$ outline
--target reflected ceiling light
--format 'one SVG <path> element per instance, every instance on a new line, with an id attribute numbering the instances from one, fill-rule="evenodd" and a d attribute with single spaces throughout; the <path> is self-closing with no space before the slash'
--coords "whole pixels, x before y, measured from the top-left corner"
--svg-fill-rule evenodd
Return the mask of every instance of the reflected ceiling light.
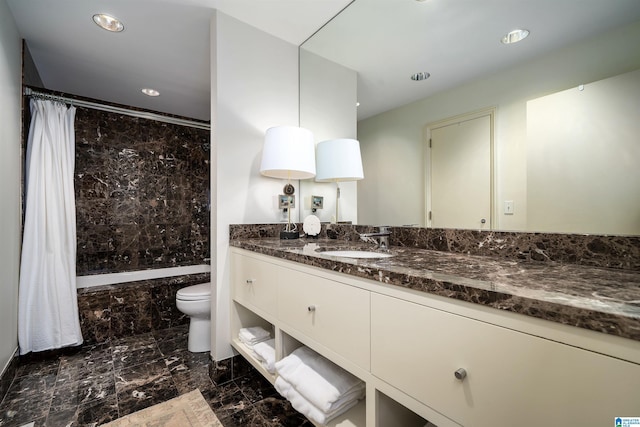
<path id="1" fill-rule="evenodd" d="M 107 14 L 93 14 L 93 20 L 97 25 L 106 30 L 112 32 L 122 32 L 124 29 L 124 24 L 118 19 L 114 17 Z"/>
<path id="2" fill-rule="evenodd" d="M 420 81 L 428 79 L 430 77 L 430 73 L 426 72 L 417 72 L 419 73 L 412 74 L 410 78 L 415 81 Z"/>
<path id="3" fill-rule="evenodd" d="M 505 34 L 501 39 L 502 44 L 510 44 L 518 42 L 526 38 L 530 33 L 527 29 L 517 29 Z"/>
<path id="4" fill-rule="evenodd" d="M 148 96 L 152 97 L 156 97 L 160 95 L 160 94 L 157 90 L 149 88 L 145 88 L 141 89 L 141 92 Z"/>

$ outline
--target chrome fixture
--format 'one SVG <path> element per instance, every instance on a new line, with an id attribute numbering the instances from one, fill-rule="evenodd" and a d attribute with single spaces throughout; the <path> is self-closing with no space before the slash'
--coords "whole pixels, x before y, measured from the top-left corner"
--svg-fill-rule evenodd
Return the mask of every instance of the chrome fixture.
<path id="1" fill-rule="evenodd" d="M 122 32 L 124 29 L 124 24 L 119 19 L 107 14 L 101 13 L 99 14 L 94 14 L 92 18 L 95 24 L 107 31 L 114 32 Z"/>
<path id="2" fill-rule="evenodd" d="M 454 373 L 455 378 L 461 381 L 465 379 L 467 375 L 467 373 L 465 369 L 463 368 L 458 368 Z"/>
<path id="3" fill-rule="evenodd" d="M 501 39 L 502 44 L 511 44 L 516 43 L 528 37 L 530 33 L 529 30 L 523 29 L 517 29 L 505 34 Z"/>
<path id="4" fill-rule="evenodd" d="M 156 90 L 151 88 L 144 88 L 140 91 L 144 94 L 151 97 L 156 97 L 160 95 L 159 91 Z"/>
<path id="5" fill-rule="evenodd" d="M 391 233 L 389 230 L 389 226 L 379 226 L 379 231 L 374 233 L 363 233 L 359 234 L 360 238 L 365 241 L 378 245 L 381 250 L 388 250 L 389 246 L 389 237 Z M 378 238 L 377 240 L 374 238 Z"/>
<path id="6" fill-rule="evenodd" d="M 428 79 L 430 77 L 430 73 L 426 72 L 420 72 L 413 74 L 410 76 L 411 80 L 418 81 L 420 81 Z"/>

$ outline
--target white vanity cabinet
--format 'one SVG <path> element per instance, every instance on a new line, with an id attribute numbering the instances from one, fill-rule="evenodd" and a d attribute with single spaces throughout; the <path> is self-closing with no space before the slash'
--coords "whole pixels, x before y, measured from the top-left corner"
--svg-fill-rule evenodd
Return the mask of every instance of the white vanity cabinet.
<path id="1" fill-rule="evenodd" d="M 232 267 L 233 271 L 232 278 L 232 298 L 266 318 L 271 319 L 277 315 L 277 281 L 278 267 L 271 263 L 248 256 L 238 254 L 234 254 L 232 261 Z"/>
<path id="2" fill-rule="evenodd" d="M 477 426 L 516 425 L 600 426 L 613 425 L 613 417 L 640 413 L 640 367 L 635 364 L 552 341 L 403 300 L 374 293 L 371 298 L 372 324 L 371 366 L 374 375 L 462 425 Z"/>
<path id="3" fill-rule="evenodd" d="M 338 427 L 423 427 L 428 420 L 439 427 L 516 425 L 537 427 L 551 425 L 612 426 L 614 417 L 640 416 L 640 343 L 568 326 L 384 284 L 239 249 L 232 247 L 232 338 L 240 328 L 259 324 L 272 329 L 276 340 L 276 358 L 281 359 L 301 344 L 307 345 L 367 383 L 366 401 L 330 425 Z M 276 379 L 264 370 L 235 338 L 232 345 L 272 382 Z"/>
<path id="4" fill-rule="evenodd" d="M 341 355 L 368 371 L 370 362 L 369 352 L 370 344 L 370 293 L 362 289 L 342 283 L 307 274 L 291 269 L 282 269 L 278 287 L 278 317 L 284 324 Z"/>
<path id="5" fill-rule="evenodd" d="M 231 327 L 232 346 L 272 383 L 276 380 L 254 357 L 251 350 L 238 340 L 238 331 L 244 327 L 260 326 L 270 331 L 275 338 L 276 360 L 282 359 L 301 345 L 306 345 L 365 381 L 368 374 L 370 357 L 370 293 L 363 289 L 317 276 L 288 266 L 296 264 L 234 248 L 230 250 L 232 278 Z M 367 425 L 366 410 L 367 398 L 346 413 L 331 420 L 328 427 L 363 427 Z"/>

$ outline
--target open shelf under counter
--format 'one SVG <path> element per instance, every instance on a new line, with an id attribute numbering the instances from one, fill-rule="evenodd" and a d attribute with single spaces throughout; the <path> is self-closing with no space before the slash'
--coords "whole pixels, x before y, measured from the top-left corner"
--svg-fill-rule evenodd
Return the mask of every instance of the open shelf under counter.
<path id="1" fill-rule="evenodd" d="M 336 360 L 331 360 L 328 356 L 328 352 L 335 356 L 337 355 L 332 352 L 321 348 L 314 342 L 304 335 L 296 331 L 292 330 L 285 325 L 281 325 L 276 332 L 276 341 L 280 346 L 279 360 L 292 353 L 296 349 L 302 346 L 306 346 L 336 364 Z M 318 424 L 310 420 L 311 423 L 318 427 L 363 427 L 367 425 L 366 420 L 366 397 L 356 405 L 343 414 L 331 420 L 325 425 Z M 351 374 L 358 376 L 356 368 L 356 373 L 351 372 Z"/>
<path id="2" fill-rule="evenodd" d="M 363 399 L 356 405 L 343 414 L 331 420 L 325 425 L 318 424 L 312 421 L 312 424 L 318 427 L 362 427 L 366 426 L 366 399 Z"/>
<path id="3" fill-rule="evenodd" d="M 351 408 L 346 412 L 331 420 L 325 425 L 318 424 L 310 420 L 311 423 L 318 427 L 362 427 L 366 426 L 366 399 L 362 399 L 358 404 Z M 264 377 L 273 385 L 278 375 L 269 373 L 259 360 L 255 358 L 252 351 L 243 343 L 237 339 L 233 339 L 231 344 L 234 349 L 243 357 Z"/>
<path id="4" fill-rule="evenodd" d="M 241 355 L 259 372 L 272 384 L 275 384 L 276 374 L 271 374 L 253 354 L 252 350 L 250 349 L 244 344 L 237 339 L 233 339 L 231 343 L 232 347 Z"/>

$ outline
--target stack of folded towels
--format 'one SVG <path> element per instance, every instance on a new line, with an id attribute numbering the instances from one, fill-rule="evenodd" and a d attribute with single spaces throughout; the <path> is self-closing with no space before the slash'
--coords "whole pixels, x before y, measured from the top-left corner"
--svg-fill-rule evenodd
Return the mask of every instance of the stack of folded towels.
<path id="1" fill-rule="evenodd" d="M 275 374 L 275 340 L 271 338 L 270 333 L 261 327 L 256 327 L 241 328 L 238 335 L 239 340 L 251 351 L 253 355 L 270 374 Z"/>
<path id="2" fill-rule="evenodd" d="M 359 400 L 365 397 L 365 383 L 308 348 L 303 346 L 293 351 L 290 355 L 275 363 L 278 376 L 275 383 L 276 390 L 291 402 L 292 406 L 311 420 L 323 425 L 357 404 Z"/>

